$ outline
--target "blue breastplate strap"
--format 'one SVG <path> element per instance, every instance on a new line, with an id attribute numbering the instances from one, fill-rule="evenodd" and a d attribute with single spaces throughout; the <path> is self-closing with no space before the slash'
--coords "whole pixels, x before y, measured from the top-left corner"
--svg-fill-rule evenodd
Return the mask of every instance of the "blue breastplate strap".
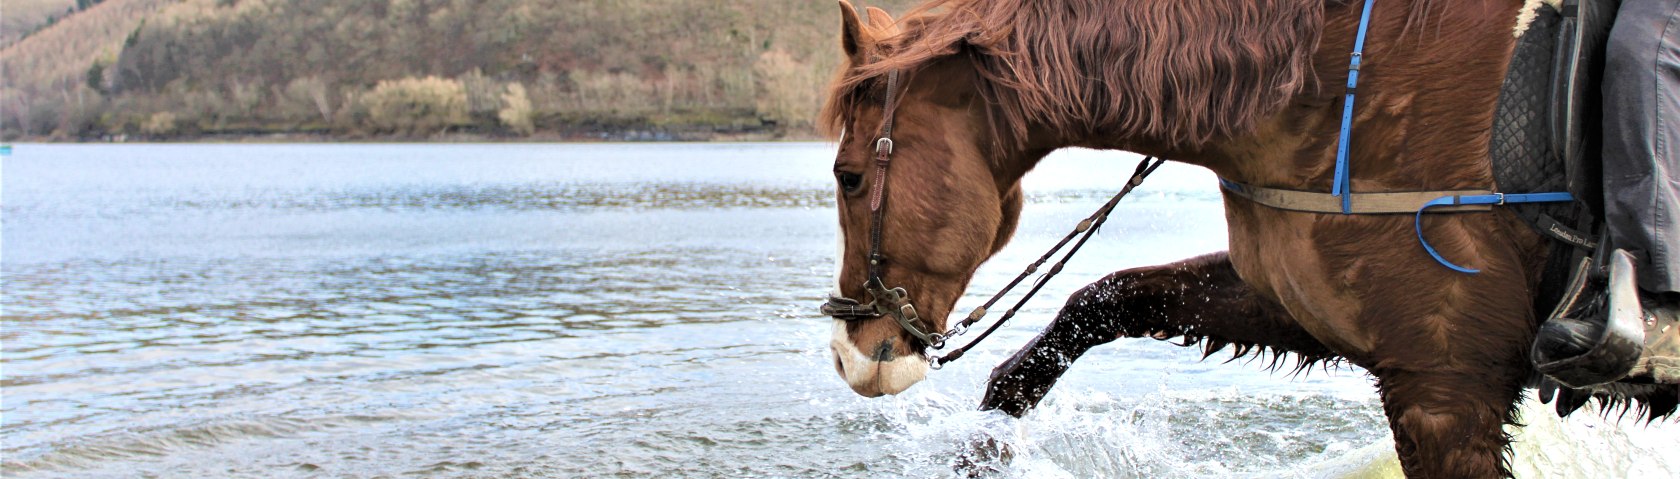
<path id="1" fill-rule="evenodd" d="M 1342 214 L 1352 214 L 1351 201 L 1351 189 L 1349 167 L 1349 148 L 1355 96 L 1361 65 L 1364 46 L 1374 0 L 1365 0 L 1351 57 L 1344 101 L 1344 105 L 1338 142 L 1332 195 L 1342 199 Z"/>
<path id="2" fill-rule="evenodd" d="M 1349 150 L 1356 92 L 1367 34 L 1374 0 L 1364 0 L 1360 19 L 1350 61 L 1337 147 L 1333 182 L 1331 196 L 1340 199 L 1340 213 L 1346 215 L 1355 214 L 1352 201 L 1355 194 L 1351 193 Z M 1420 242 L 1429 255 L 1439 263 L 1453 270 L 1473 275 L 1481 270 L 1462 267 L 1444 259 L 1424 238 L 1421 223 L 1422 215 L 1431 208 L 1449 206 L 1484 205 L 1496 206 L 1515 203 L 1560 202 L 1573 201 L 1573 197 L 1565 192 L 1546 193 L 1465 195 L 1446 195 L 1424 203 L 1414 214 L 1414 228 Z M 1222 178 L 1221 183 L 1230 191 L 1241 193 L 1246 186 Z"/>
<path id="3" fill-rule="evenodd" d="M 1459 266 L 1445 259 L 1428 243 L 1423 234 L 1421 223 L 1421 219 L 1427 210 L 1434 207 L 1466 205 L 1500 205 L 1521 203 L 1560 202 L 1574 201 L 1572 194 L 1565 192 L 1511 194 L 1497 193 L 1486 195 L 1444 196 L 1428 202 L 1418 209 L 1414 216 L 1414 228 L 1420 243 L 1431 257 L 1441 264 L 1453 270 L 1469 274 L 1479 273 L 1480 269 L 1473 269 Z"/>

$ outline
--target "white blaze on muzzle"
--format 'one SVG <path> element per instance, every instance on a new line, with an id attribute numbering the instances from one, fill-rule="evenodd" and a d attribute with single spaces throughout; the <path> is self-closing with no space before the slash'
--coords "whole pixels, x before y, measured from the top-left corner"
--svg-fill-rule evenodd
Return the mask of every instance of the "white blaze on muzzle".
<path id="1" fill-rule="evenodd" d="M 838 365 L 838 372 L 850 387 L 860 395 L 871 397 L 902 392 L 925 378 L 930 367 L 927 359 L 919 354 L 900 355 L 888 361 L 878 361 L 862 351 L 850 338 L 846 321 L 834 320 L 831 347 Z"/>

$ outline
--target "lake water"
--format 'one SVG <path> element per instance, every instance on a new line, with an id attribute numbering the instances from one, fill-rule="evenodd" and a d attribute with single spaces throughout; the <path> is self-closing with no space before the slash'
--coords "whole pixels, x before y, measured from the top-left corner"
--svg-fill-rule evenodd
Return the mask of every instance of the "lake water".
<path id="1" fill-rule="evenodd" d="M 951 475 L 950 458 L 978 437 L 1008 443 L 1017 457 L 999 467 L 1007 477 L 1393 476 L 1390 438 L 1367 374 L 1353 369 L 1316 370 L 1300 375 L 1269 372 L 1261 362 L 1202 360 L 1196 351 L 1150 340 L 1121 341 L 1086 354 L 1036 411 L 1021 420 L 975 411 L 989 370 L 1046 324 L 1065 295 L 1108 272 L 1224 249 L 1223 218 L 1210 173 L 1169 164 L 1121 206 L 1104 230 L 1022 315 L 984 346 L 900 396 L 866 400 L 851 393 L 829 366 L 829 321 L 815 313 L 832 277 L 835 229 L 828 143 L 798 144 L 458 145 L 21 145 L 0 162 L 2 321 L 0 325 L 0 474 L 9 477 L 934 477 Z M 1528 477 L 1680 476 L 1680 467 L 1655 454 L 1680 449 L 1680 425 L 1606 421 L 1585 413 L 1560 423 L 1542 407 L 1530 410 L 1517 448 L 1519 472 Z M 1064 150 L 1027 177 L 1028 204 L 1016 241 L 982 269 L 958 310 L 966 312 L 1119 187 L 1136 158 L 1114 153 Z"/>

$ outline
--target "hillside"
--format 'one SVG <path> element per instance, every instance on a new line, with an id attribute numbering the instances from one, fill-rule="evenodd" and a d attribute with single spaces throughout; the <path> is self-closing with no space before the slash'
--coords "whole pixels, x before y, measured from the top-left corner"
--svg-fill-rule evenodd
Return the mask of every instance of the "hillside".
<path id="1" fill-rule="evenodd" d="M 718 135 L 808 136 L 821 89 L 837 65 L 837 16 L 832 1 L 742 0 L 725 3 L 694 0 L 108 0 L 66 17 L 1 49 L 0 133 L 7 138 L 93 139 L 116 136 L 158 139 L 188 139 L 222 135 L 304 134 L 332 138 L 437 138 L 464 135 L 493 137 L 701 139 Z M 913 1 L 870 2 L 900 12 Z"/>
<path id="2" fill-rule="evenodd" d="M 24 36 L 39 30 L 73 13 L 77 6 L 76 0 L 8 0 L 0 3 L 0 48 L 9 45 Z"/>

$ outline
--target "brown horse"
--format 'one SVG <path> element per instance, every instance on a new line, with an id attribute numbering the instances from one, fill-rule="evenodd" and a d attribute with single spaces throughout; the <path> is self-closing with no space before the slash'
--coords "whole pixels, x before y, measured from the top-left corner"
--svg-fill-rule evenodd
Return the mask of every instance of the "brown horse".
<path id="1" fill-rule="evenodd" d="M 1072 146 L 1137 152 L 1204 166 L 1226 179 L 1263 187 L 1325 192 L 1332 181 L 1342 89 L 1361 11 L 1361 2 L 1314 0 L 936 0 L 896 22 L 874 8 L 865 21 L 842 0 L 844 66 L 827 99 L 822 119 L 840 141 L 836 162 L 842 239 L 834 296 L 889 303 L 858 316 L 834 313 L 834 366 L 854 391 L 867 397 L 901 392 L 925 376 L 927 338 L 911 334 L 900 322 L 939 332 L 977 267 L 1010 240 L 1021 208 L 1020 178 L 1051 150 Z M 983 407 L 1023 415 L 1080 353 L 1119 337 L 1183 338 L 1206 348 L 1297 353 L 1306 362 L 1341 358 L 1374 374 L 1404 468 L 1413 477 L 1507 476 L 1505 424 L 1514 424 L 1515 403 L 1533 374 L 1528 355 L 1539 320 L 1532 301 L 1550 245 L 1506 209 L 1425 216 L 1422 227 L 1441 254 L 1482 270 L 1471 276 L 1441 267 L 1421 249 L 1409 215 L 1346 215 L 1283 211 L 1225 193 L 1230 252 L 1118 273 L 1077 293 L 1047 331 L 994 373 Z M 1351 146 L 1352 188 L 1364 192 L 1495 189 L 1488 153 L 1490 130 L 1521 0 L 1387 0 L 1376 2 L 1371 17 Z M 1664 389 L 1642 406 L 1654 416 L 1672 413 L 1674 392 Z M 884 300 L 896 286 L 908 294 L 905 302 Z"/>

